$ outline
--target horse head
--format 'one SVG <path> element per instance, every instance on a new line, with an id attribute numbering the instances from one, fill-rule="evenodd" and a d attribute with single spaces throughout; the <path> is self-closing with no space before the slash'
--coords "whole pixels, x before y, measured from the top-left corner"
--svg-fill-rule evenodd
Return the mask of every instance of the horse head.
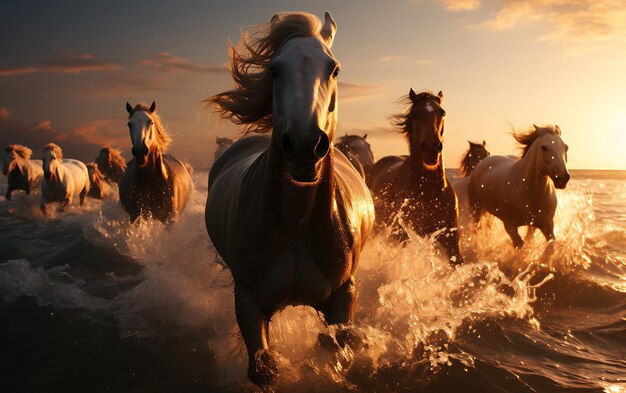
<path id="1" fill-rule="evenodd" d="M 329 153 L 337 120 L 337 105 L 339 64 L 330 50 L 337 26 L 327 11 L 324 24 L 319 34 L 307 36 L 295 36 L 287 41 L 271 61 L 269 67 L 273 88 L 272 114 L 273 124 L 273 139 L 280 147 L 289 179 L 295 184 L 303 186 L 316 184 L 320 180 L 323 168 L 322 161 Z M 277 15 L 272 18 L 272 27 L 281 23 L 281 17 Z"/>
<path id="2" fill-rule="evenodd" d="M 52 174 L 56 172 L 58 165 L 61 165 L 63 156 L 62 149 L 57 145 L 53 143 L 50 143 L 44 147 L 43 162 L 43 167 L 44 175 L 45 179 L 49 180 L 52 178 Z"/>
<path id="3" fill-rule="evenodd" d="M 426 92 L 416 94 L 411 87 L 409 97 L 412 105 L 407 122 L 408 129 L 407 130 L 412 152 L 418 152 L 418 156 L 421 156 L 424 166 L 428 168 L 432 168 L 438 165 L 441 161 L 443 146 L 444 121 L 445 111 L 441 106 L 443 95 L 441 91 L 436 95 Z"/>
<path id="4" fill-rule="evenodd" d="M 538 145 L 537 163 L 536 161 L 537 168 L 541 168 L 541 172 L 552 179 L 556 188 L 561 189 L 565 188 L 570 178 L 570 175 L 567 169 L 567 159 L 568 145 L 564 143 L 561 137 L 561 131 L 557 124 L 553 127 L 539 127 L 534 125 L 536 132 L 540 134 L 536 142 Z"/>
<path id="5" fill-rule="evenodd" d="M 161 129 L 160 120 L 156 112 L 156 104 L 154 100 L 149 108 L 143 104 L 138 104 L 133 107 L 127 101 L 126 108 L 129 114 L 128 125 L 133 146 L 131 151 L 137 165 L 144 166 L 147 164 L 149 154 L 154 151 L 163 149 L 168 144 L 169 140 L 163 133 Z"/>

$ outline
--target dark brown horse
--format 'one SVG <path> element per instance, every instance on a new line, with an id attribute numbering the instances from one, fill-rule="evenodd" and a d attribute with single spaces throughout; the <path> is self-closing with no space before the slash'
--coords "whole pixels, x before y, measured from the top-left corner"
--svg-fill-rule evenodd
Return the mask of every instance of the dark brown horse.
<path id="1" fill-rule="evenodd" d="M 187 205 L 192 189 L 192 181 L 186 166 L 179 160 L 172 156 L 163 154 L 170 140 L 161 123 L 160 118 L 156 112 L 156 105 L 154 101 L 150 107 L 144 104 L 138 104 L 133 107 L 127 102 L 126 107 L 129 114 L 128 125 L 133 146 L 132 150 L 133 158 L 126 169 L 125 173 L 119 188 L 120 201 L 130 216 L 132 223 L 140 216 L 147 218 L 155 218 L 163 222 L 168 222 L 176 218 L 179 212 Z"/>
<path id="2" fill-rule="evenodd" d="M 404 241 L 408 236 L 396 219 L 401 210 L 403 221 L 407 227 L 421 236 L 433 235 L 444 248 L 452 264 L 457 265 L 463 262 L 459 249 L 459 237 L 457 227 L 457 201 L 456 196 L 445 175 L 442 155 L 445 112 L 441 106 L 443 95 L 440 91 L 438 95 L 427 92 L 416 94 L 411 88 L 408 98 L 408 111 L 393 118 L 395 126 L 407 137 L 410 149 L 410 156 L 388 156 L 378 161 L 373 169 L 370 187 L 375 196 L 374 201 L 376 209 L 377 227 L 391 227 L 394 236 Z"/>
<path id="3" fill-rule="evenodd" d="M 471 173 L 482 160 L 487 157 L 490 156 L 490 152 L 486 148 L 486 143 L 484 140 L 481 145 L 480 143 L 475 143 L 468 141 L 469 145 L 469 149 L 464 155 L 461 160 L 460 170 L 463 177 L 468 177 Z"/>
<path id="4" fill-rule="evenodd" d="M 214 154 L 214 163 L 234 142 L 234 140 L 230 138 L 222 137 L 216 137 L 216 142 L 217 148 Z"/>
<path id="5" fill-rule="evenodd" d="M 369 177 L 375 162 L 371 147 L 367 140 L 367 133 L 362 136 L 356 135 L 349 135 L 347 134 L 335 140 L 334 144 L 346 157 L 355 168 L 368 183 Z"/>
<path id="6" fill-rule="evenodd" d="M 208 233 L 218 252 L 231 269 L 235 284 L 235 312 L 249 357 L 248 376 L 257 384 L 267 384 L 275 378 L 277 370 L 275 359 L 269 349 L 269 324 L 274 313 L 289 305 L 311 305 L 323 315 L 327 324 L 350 324 L 353 318 L 356 289 L 354 277 L 360 253 L 374 221 L 374 209 L 369 191 L 363 180 L 343 154 L 332 146 L 337 118 L 339 64 L 330 51 L 336 28 L 331 16 L 326 12 L 324 25 L 312 14 L 296 12 L 277 15 L 269 23 L 254 30 L 250 42 L 246 39 L 231 52 L 231 66 L 236 88 L 214 96 L 208 100 L 227 118 L 246 126 L 248 131 L 271 132 L 271 136 L 249 136 L 236 141 L 213 165 L 209 175 L 209 188 L 205 216 Z M 348 345 L 351 330 L 344 327 L 336 337 L 340 345 Z"/>

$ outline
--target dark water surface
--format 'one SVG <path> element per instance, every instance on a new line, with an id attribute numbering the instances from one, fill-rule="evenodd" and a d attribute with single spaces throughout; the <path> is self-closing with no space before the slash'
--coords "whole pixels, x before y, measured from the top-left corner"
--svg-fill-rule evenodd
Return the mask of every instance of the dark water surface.
<path id="1" fill-rule="evenodd" d="M 429 239 L 414 238 L 407 247 L 391 247 L 377 238 L 370 241 L 363 252 L 357 277 L 359 288 L 356 322 L 367 344 L 361 351 L 332 353 L 317 346 L 318 332 L 328 332 L 314 312 L 306 308 L 288 308 L 274 318 L 271 327 L 272 344 L 281 355 L 282 373 L 273 389 L 282 392 L 362 391 L 367 392 L 626 392 L 626 172 L 573 171 L 569 187 L 560 193 L 555 232 L 558 240 L 547 246 L 540 233 L 521 251 L 515 251 L 497 219 L 477 232 L 463 231 L 463 250 L 468 264 L 452 272 Z M 178 222 L 169 228 L 151 221 L 132 226 L 115 200 L 89 201 L 84 209 L 75 208 L 47 219 L 40 217 L 37 198 L 18 196 L 11 203 L 0 199 L 0 392 L 243 392 L 258 391 L 246 378 L 245 350 L 235 322 L 231 276 L 218 262 L 203 225 L 206 193 L 206 172 L 195 173 L 195 197 Z M 0 190 L 7 186 L 3 177 Z"/>

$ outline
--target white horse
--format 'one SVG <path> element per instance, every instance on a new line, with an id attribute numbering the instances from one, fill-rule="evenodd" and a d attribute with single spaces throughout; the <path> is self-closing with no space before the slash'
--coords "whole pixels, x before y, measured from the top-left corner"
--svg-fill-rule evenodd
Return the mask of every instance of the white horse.
<path id="1" fill-rule="evenodd" d="M 561 129 L 557 126 L 535 127 L 526 133 L 514 133 L 514 137 L 524 148 L 520 159 L 508 156 L 491 156 L 482 160 L 470 175 L 468 187 L 468 198 L 474 222 L 478 223 L 482 214 L 486 211 L 501 219 L 516 248 L 521 248 L 524 243 L 518 232 L 518 227 L 528 225 L 530 234 L 536 228 L 540 229 L 548 241 L 554 240 L 554 215 L 557 204 L 555 188 L 564 189 L 570 178 L 566 167 L 568 147 L 561 138 Z"/>
<path id="2" fill-rule="evenodd" d="M 11 194 L 13 190 L 19 189 L 24 190 L 28 196 L 31 192 L 37 190 L 43 175 L 42 160 L 31 160 L 32 151 L 30 148 L 16 144 L 10 144 L 5 149 L 5 154 L 3 162 L 3 174 L 7 176 L 8 188 L 5 196 L 7 200 L 11 200 Z"/>
<path id="3" fill-rule="evenodd" d="M 48 203 L 57 202 L 61 203 L 62 209 L 71 204 L 78 195 L 82 207 L 85 196 L 89 191 L 90 185 L 88 170 L 85 164 L 80 161 L 72 159 L 63 159 L 62 149 L 54 143 L 50 143 L 44 148 L 43 164 L 44 178 L 42 182 L 42 199 L 40 207 L 45 216 L 46 212 L 46 206 Z"/>

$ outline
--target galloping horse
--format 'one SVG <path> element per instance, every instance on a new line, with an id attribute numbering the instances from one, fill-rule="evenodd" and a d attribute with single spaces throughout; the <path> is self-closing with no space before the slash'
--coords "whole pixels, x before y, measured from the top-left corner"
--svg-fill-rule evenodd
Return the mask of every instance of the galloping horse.
<path id="1" fill-rule="evenodd" d="M 403 210 L 403 220 L 407 226 L 421 236 L 427 236 L 433 234 L 445 250 L 451 263 L 457 265 L 463 262 L 459 249 L 459 237 L 457 229 L 457 200 L 454 192 L 445 175 L 442 154 L 445 110 L 440 106 L 444 94 L 440 91 L 437 96 L 429 92 L 415 93 L 411 88 L 408 97 L 408 109 L 405 113 L 394 116 L 394 124 L 408 139 L 410 150 L 410 156 L 387 156 L 377 162 L 372 171 L 370 187 L 375 196 L 374 201 L 376 209 L 377 227 L 391 226 L 393 235 L 403 240 L 408 236 L 396 219 L 399 212 Z"/>
<path id="2" fill-rule="evenodd" d="M 5 195 L 7 200 L 11 200 L 11 194 L 13 190 L 19 189 L 24 190 L 27 195 L 38 188 L 43 174 L 42 164 L 42 160 L 29 160 L 32 155 L 32 150 L 24 146 L 16 144 L 12 144 L 5 147 L 5 154 L 3 162 L 3 174 L 7 176 L 8 188 Z"/>
<path id="3" fill-rule="evenodd" d="M 79 197 L 81 207 L 84 201 L 85 195 L 89 192 L 90 186 L 88 171 L 84 163 L 80 161 L 72 159 L 63 159 L 62 149 L 54 143 L 50 143 L 44 148 L 43 163 L 43 167 L 44 177 L 42 181 L 42 199 L 40 207 L 45 216 L 46 212 L 46 205 L 51 202 L 60 202 L 62 209 L 71 204 L 77 194 Z"/>
<path id="4" fill-rule="evenodd" d="M 109 185 L 106 181 L 104 176 L 99 169 L 98 164 L 93 162 L 86 164 L 88 171 L 90 183 L 90 189 L 87 196 L 96 199 L 102 199 L 109 195 L 111 191 L 111 189 Z"/>
<path id="5" fill-rule="evenodd" d="M 524 147 L 520 159 L 502 156 L 490 156 L 481 161 L 469 177 L 468 198 L 474 221 L 478 223 L 482 214 L 486 211 L 501 219 L 516 248 L 521 248 L 524 243 L 518 232 L 518 227 L 528 225 L 530 231 L 538 227 L 548 241 L 554 240 L 554 215 L 557 204 L 555 188 L 564 189 L 570 178 L 566 166 L 568 146 L 561 139 L 561 129 L 557 126 L 535 127 L 526 133 L 514 133 L 514 138 Z"/>
<path id="6" fill-rule="evenodd" d="M 192 182 L 188 171 L 183 163 L 172 156 L 163 154 L 170 140 L 156 111 L 156 104 L 154 100 L 150 107 L 144 104 L 138 104 L 133 107 L 127 102 L 126 107 L 129 114 L 128 125 L 132 142 L 132 153 L 134 158 L 130 161 L 119 188 L 120 201 L 130 216 L 132 223 L 140 216 L 147 218 L 152 217 L 164 222 L 172 221 L 186 205 L 189 199 L 192 188 Z"/>
<path id="7" fill-rule="evenodd" d="M 252 30 L 252 40 L 245 38 L 231 52 L 231 68 L 236 88 L 216 95 L 207 100 L 227 118 L 246 126 L 246 132 L 271 132 L 271 136 L 249 136 L 236 141 L 214 164 L 209 175 L 209 188 L 205 216 L 208 233 L 216 249 L 230 268 L 235 282 L 235 301 L 237 321 L 246 345 L 249 359 L 248 375 L 256 384 L 267 384 L 273 380 L 277 371 L 275 360 L 268 349 L 270 320 L 274 313 L 289 305 L 309 305 L 321 312 L 327 324 L 347 324 L 352 322 L 356 290 L 354 275 L 360 253 L 374 220 L 373 204 L 365 183 L 344 155 L 331 145 L 337 123 L 339 64 L 330 50 L 337 26 L 328 12 L 323 26 L 317 17 L 306 13 L 295 12 L 275 15 L 271 22 Z M 342 347 L 353 336 L 345 326 L 337 335 L 337 340 Z"/>
<path id="8" fill-rule="evenodd" d="M 107 182 L 119 184 L 123 178 L 127 165 L 119 150 L 109 147 L 103 147 L 94 162 L 98 167 Z"/>
<path id="9" fill-rule="evenodd" d="M 486 148 L 486 143 L 484 140 L 482 144 L 469 141 L 469 148 L 461 159 L 460 170 L 462 178 L 453 178 L 449 180 L 454 190 L 458 200 L 458 205 L 460 222 L 467 222 L 468 215 L 467 188 L 469 180 L 469 176 L 481 160 L 491 155 L 490 153 Z"/>
<path id="10" fill-rule="evenodd" d="M 335 140 L 334 145 L 347 157 L 350 162 L 366 181 L 367 183 L 375 161 L 370 145 L 366 140 L 368 135 L 361 136 L 347 134 Z"/>
<path id="11" fill-rule="evenodd" d="M 233 139 L 228 138 L 224 137 L 216 137 L 216 143 L 218 147 L 217 148 L 214 154 L 214 162 L 234 143 Z"/>

